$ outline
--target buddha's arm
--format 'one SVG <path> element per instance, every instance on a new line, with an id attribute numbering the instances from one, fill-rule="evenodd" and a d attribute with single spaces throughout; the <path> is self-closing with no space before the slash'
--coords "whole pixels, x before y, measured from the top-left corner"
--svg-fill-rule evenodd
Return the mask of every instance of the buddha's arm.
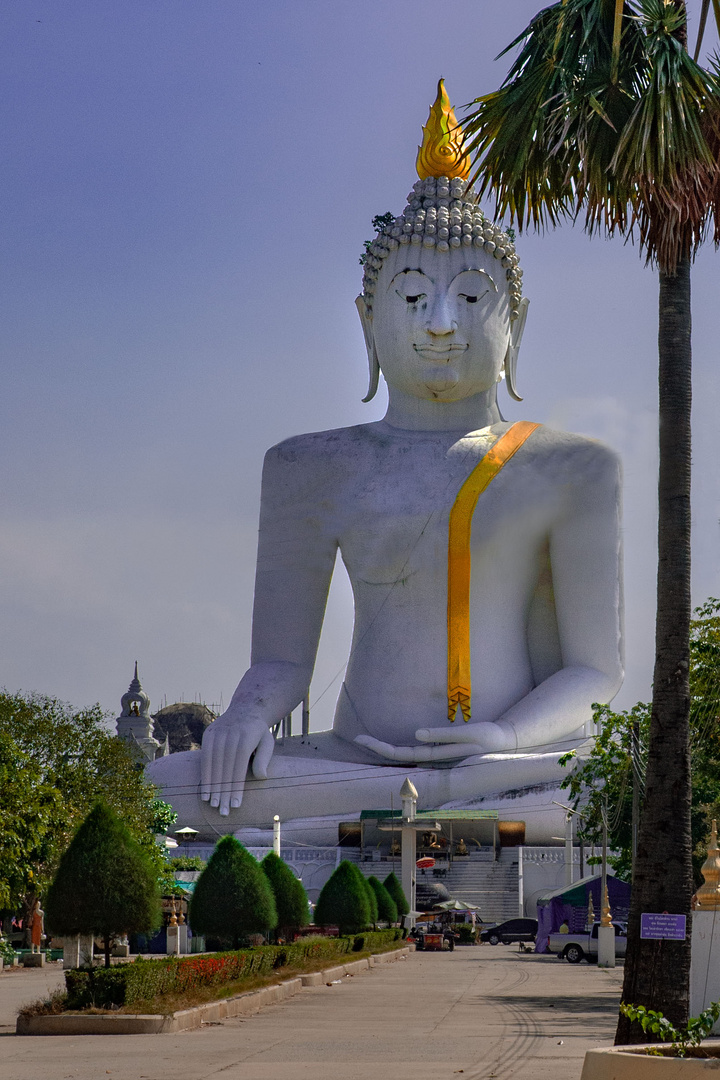
<path id="1" fill-rule="evenodd" d="M 460 723 L 416 731 L 416 737 L 423 746 L 395 747 L 361 735 L 357 740 L 388 759 L 418 762 L 460 759 L 474 753 L 522 749 L 539 751 L 544 745 L 561 739 L 592 718 L 592 703 L 610 701 L 622 683 L 622 615 L 619 466 L 616 457 L 603 447 L 592 446 L 582 454 L 576 479 L 568 490 L 564 507 L 550 534 L 550 550 L 554 595 L 563 666 L 505 712 L 496 723 Z"/>
<path id="2" fill-rule="evenodd" d="M 254 777 L 264 778 L 275 744 L 269 728 L 294 709 L 307 692 L 314 666 L 337 545 L 332 530 L 322 466 L 314 467 L 306 455 L 288 450 L 294 441 L 269 450 L 264 465 L 254 607 L 251 666 L 241 680 L 225 713 L 206 730 L 202 747 L 202 797 L 224 815 L 241 804 L 246 774 L 251 760 Z"/>

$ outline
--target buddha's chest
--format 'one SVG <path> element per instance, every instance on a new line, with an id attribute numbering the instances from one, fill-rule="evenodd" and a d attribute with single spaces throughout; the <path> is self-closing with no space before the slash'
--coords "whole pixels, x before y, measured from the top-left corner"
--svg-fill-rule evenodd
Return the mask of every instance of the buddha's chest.
<path id="1" fill-rule="evenodd" d="M 339 539 L 343 558 L 352 576 L 374 584 L 393 582 L 399 578 L 416 585 L 430 575 L 446 578 L 450 514 L 461 490 L 482 457 L 482 452 L 458 454 L 416 453 L 412 456 L 391 455 L 360 470 L 343 485 L 339 518 Z M 528 462 L 511 461 L 495 476 L 476 501 L 468 547 L 478 568 L 484 563 L 499 567 L 510 559 L 526 558 L 545 541 L 558 499 L 548 489 L 548 484 Z"/>

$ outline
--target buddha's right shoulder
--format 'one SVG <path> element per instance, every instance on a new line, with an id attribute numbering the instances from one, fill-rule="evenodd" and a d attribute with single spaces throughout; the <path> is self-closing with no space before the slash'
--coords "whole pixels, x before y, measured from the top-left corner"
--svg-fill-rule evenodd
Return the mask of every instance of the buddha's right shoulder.
<path id="1" fill-rule="evenodd" d="M 374 444 L 374 423 L 307 433 L 288 438 L 270 448 L 265 455 L 265 469 L 297 471 L 338 470 L 355 467 L 363 461 Z"/>

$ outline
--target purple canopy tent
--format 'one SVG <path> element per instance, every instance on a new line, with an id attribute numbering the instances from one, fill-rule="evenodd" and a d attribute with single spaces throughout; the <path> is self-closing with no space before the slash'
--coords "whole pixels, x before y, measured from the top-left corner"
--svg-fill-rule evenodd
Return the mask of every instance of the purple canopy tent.
<path id="1" fill-rule="evenodd" d="M 563 922 L 567 922 L 570 932 L 582 932 L 586 926 L 589 897 L 592 896 L 596 918 L 600 916 L 602 902 L 601 893 L 601 876 L 597 875 L 583 878 L 571 885 L 545 894 L 537 902 L 538 930 L 536 940 L 536 952 L 543 953 L 548 951 L 548 942 L 550 934 L 558 931 Z M 630 904 L 630 884 L 608 874 L 607 883 L 610 906 L 613 917 L 621 921 L 627 921 Z"/>

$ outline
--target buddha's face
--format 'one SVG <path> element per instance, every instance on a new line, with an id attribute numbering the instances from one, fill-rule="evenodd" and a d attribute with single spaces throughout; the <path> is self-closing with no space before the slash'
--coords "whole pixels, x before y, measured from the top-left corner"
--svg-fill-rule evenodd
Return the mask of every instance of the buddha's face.
<path id="1" fill-rule="evenodd" d="M 511 337 L 510 306 L 505 272 L 496 259 L 479 249 L 466 247 L 439 252 L 433 248 L 405 245 L 391 252 L 384 262 L 377 281 L 372 316 L 365 327 L 372 335 L 381 369 L 389 386 L 426 400 L 453 402 L 490 390 L 499 379 Z"/>

